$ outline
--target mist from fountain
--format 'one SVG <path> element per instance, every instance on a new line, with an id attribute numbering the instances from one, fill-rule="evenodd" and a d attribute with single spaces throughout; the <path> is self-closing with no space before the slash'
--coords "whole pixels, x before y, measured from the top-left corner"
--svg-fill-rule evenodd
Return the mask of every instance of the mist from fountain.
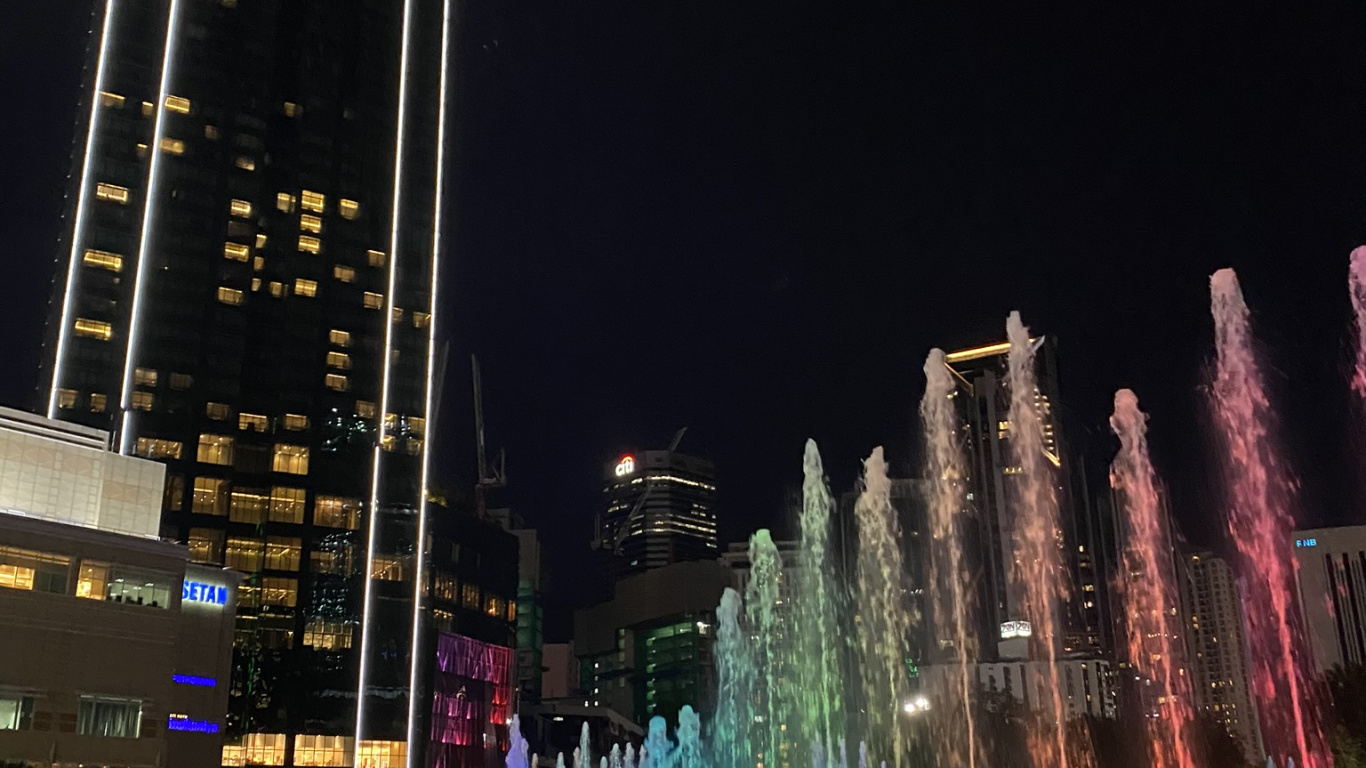
<path id="1" fill-rule="evenodd" d="M 1147 416 L 1139 409 L 1138 398 L 1130 389 L 1120 389 L 1115 396 L 1110 426 L 1122 445 L 1111 467 L 1111 484 L 1119 496 L 1125 545 L 1120 585 L 1125 601 L 1125 624 L 1130 662 L 1138 673 L 1156 685 L 1155 702 L 1145 702 L 1145 715 L 1155 705 L 1157 717 L 1145 717 L 1154 768 L 1195 768 L 1192 744 L 1195 736 L 1192 697 L 1188 678 L 1182 673 L 1181 634 L 1184 628 L 1176 615 L 1179 599 L 1172 567 L 1173 543 L 1168 533 L 1169 525 L 1158 499 L 1155 474 L 1148 451 Z"/>
<path id="2" fill-rule="evenodd" d="M 1271 758 L 1294 757 L 1305 768 L 1325 768 L 1333 765 L 1321 728 L 1306 639 L 1292 597 L 1295 592 L 1295 565 L 1287 547 L 1295 524 L 1291 513 L 1295 484 L 1270 435 L 1273 413 L 1254 351 L 1248 311 L 1235 271 L 1222 268 L 1210 278 L 1211 304 L 1216 340 L 1216 362 L 1211 394 L 1214 415 L 1223 443 L 1227 481 L 1227 528 L 1237 546 L 1241 562 L 1241 582 L 1251 655 L 1253 682 L 1260 703 L 1263 737 Z"/>

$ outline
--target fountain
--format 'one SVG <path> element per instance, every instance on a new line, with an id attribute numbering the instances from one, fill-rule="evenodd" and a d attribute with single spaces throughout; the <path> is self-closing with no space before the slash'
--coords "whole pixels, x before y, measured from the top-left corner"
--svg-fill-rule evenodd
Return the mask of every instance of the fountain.
<path id="1" fill-rule="evenodd" d="M 1160 507 L 1147 442 L 1147 416 L 1140 411 L 1136 394 L 1123 388 L 1116 393 L 1111 425 L 1122 446 L 1112 465 L 1111 482 L 1121 499 L 1123 527 L 1127 544 L 1123 553 L 1124 573 L 1119 584 L 1126 601 L 1125 622 L 1130 664 L 1158 688 L 1145 703 L 1145 715 L 1155 709 L 1157 717 L 1144 717 L 1150 738 L 1153 768 L 1195 768 L 1192 746 L 1194 731 L 1191 689 L 1181 669 L 1181 622 L 1174 616 L 1179 597 L 1171 565 L 1172 537 L 1168 535 L 1168 522 Z"/>
<path id="2" fill-rule="evenodd" d="M 1260 703 L 1263 738 L 1271 758 L 1296 757 L 1303 768 L 1328 768 L 1333 763 L 1320 727 L 1307 647 L 1300 618 L 1292 602 L 1295 588 L 1294 562 L 1287 547 L 1295 524 L 1291 514 L 1295 483 L 1279 456 L 1270 433 L 1273 414 L 1254 352 L 1248 312 L 1235 272 L 1223 268 L 1210 278 L 1212 311 L 1216 334 L 1216 362 L 1211 394 L 1214 416 L 1223 442 L 1228 499 L 1227 529 L 1237 546 L 1242 565 L 1240 583 L 1247 620 L 1253 682 Z"/>
<path id="3" fill-rule="evenodd" d="M 1366 246 L 1360 246 L 1351 251 L 1349 265 L 1349 293 L 1354 314 L 1356 338 L 1356 348 L 1354 372 L 1351 378 L 1352 388 L 1361 399 L 1366 400 Z"/>

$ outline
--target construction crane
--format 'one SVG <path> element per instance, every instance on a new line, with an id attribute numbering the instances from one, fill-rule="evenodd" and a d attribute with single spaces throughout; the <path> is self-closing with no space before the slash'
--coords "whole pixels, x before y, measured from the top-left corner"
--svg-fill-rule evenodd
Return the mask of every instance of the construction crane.
<path id="1" fill-rule="evenodd" d="M 475 486 L 476 513 L 482 518 L 486 516 L 486 497 L 489 490 L 506 486 L 505 453 L 500 448 L 496 466 L 489 466 L 486 454 L 480 367 L 476 356 L 471 354 L 477 452 L 477 463 L 478 479 Z"/>
<path id="2" fill-rule="evenodd" d="M 627 517 L 615 531 L 614 554 L 622 555 L 622 545 L 630 530 L 633 522 L 639 519 L 645 503 L 649 498 L 655 487 L 646 480 L 644 489 Z M 669 453 L 675 452 L 688 428 L 686 426 L 677 431 L 668 448 Z"/>

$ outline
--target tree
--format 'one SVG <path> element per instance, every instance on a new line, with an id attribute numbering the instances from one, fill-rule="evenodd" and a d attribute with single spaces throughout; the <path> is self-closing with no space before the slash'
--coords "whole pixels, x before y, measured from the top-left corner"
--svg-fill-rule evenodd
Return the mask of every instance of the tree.
<path id="1" fill-rule="evenodd" d="M 1349 737 L 1359 744 L 1366 744 L 1366 707 L 1361 706 L 1366 700 L 1366 666 L 1356 664 L 1347 666 L 1338 665 L 1329 671 L 1327 678 L 1330 693 L 1344 737 Z M 1334 742 L 1338 738 L 1335 731 Z"/>
<path id="2" fill-rule="evenodd" d="M 1366 749 L 1360 740 L 1348 732 L 1347 728 L 1340 724 L 1333 731 L 1331 742 L 1335 768 L 1366 768 Z"/>
<path id="3" fill-rule="evenodd" d="M 1207 714 L 1199 714 L 1196 721 L 1196 738 L 1197 764 L 1209 768 L 1256 768 L 1248 758 L 1240 742 L 1231 736 L 1223 723 Z"/>

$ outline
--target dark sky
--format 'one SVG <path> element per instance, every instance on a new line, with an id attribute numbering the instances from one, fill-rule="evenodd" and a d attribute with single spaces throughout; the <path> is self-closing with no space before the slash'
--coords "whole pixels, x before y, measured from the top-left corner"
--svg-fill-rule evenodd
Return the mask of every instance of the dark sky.
<path id="1" fill-rule="evenodd" d="M 1195 541 L 1218 544 L 1218 494 L 1199 394 L 1212 344 L 1206 277 L 1222 265 L 1238 269 L 1255 316 L 1293 465 L 1303 480 L 1303 520 L 1359 522 L 1361 442 L 1343 378 L 1351 337 L 1345 281 L 1347 252 L 1366 239 L 1366 8 L 1357 3 L 1058 3 L 864 2 L 471 0 L 462 4 L 459 185 L 441 328 L 452 342 L 438 463 L 452 481 L 473 475 L 468 352 L 482 357 L 491 444 L 507 447 L 511 504 L 541 529 L 552 553 L 554 629 L 580 594 L 602 462 L 624 447 L 660 447 L 687 425 L 683 449 L 717 461 L 725 540 L 780 520 L 782 489 L 799 480 L 802 440 L 816 437 L 837 485 L 848 485 L 871 447 L 886 444 L 895 470 L 911 474 L 926 350 L 999 340 L 1009 309 L 1061 342 L 1064 419 L 1107 460 L 1106 419 L 1115 387 L 1132 386 L 1151 415 L 1157 464 L 1172 484 L 1180 523 Z M 68 162 L 90 0 L 19 0 L 3 35 L 3 220 L 9 264 L 0 402 L 28 404 Z"/>

